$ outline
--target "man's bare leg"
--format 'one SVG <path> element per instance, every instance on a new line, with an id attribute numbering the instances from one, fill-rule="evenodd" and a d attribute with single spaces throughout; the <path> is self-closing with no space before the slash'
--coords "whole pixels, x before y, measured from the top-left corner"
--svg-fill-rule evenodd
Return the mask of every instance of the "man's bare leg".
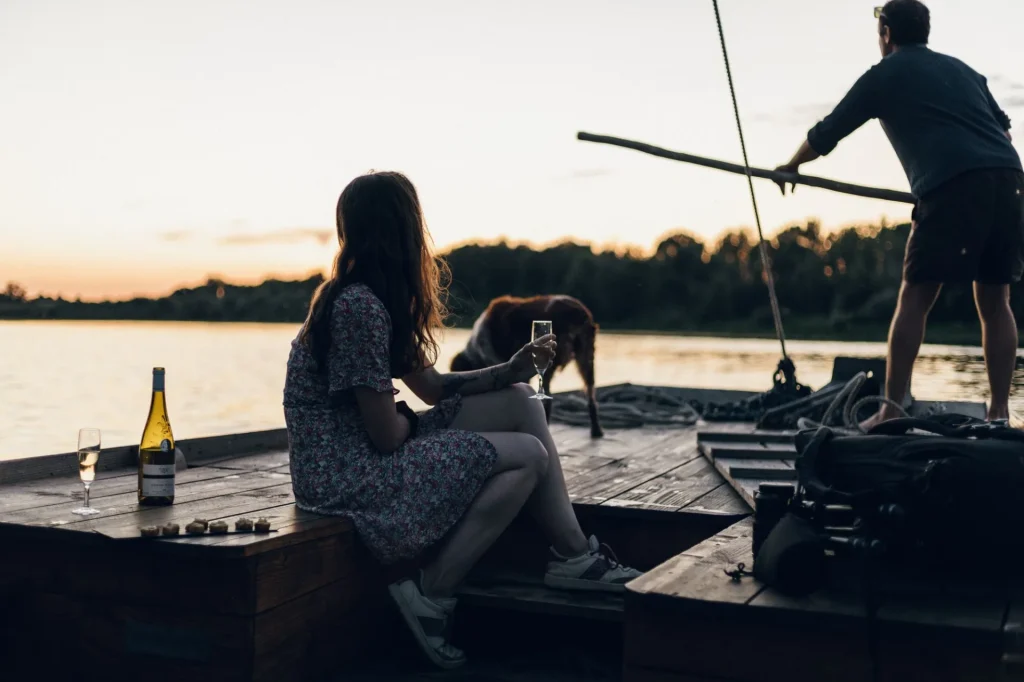
<path id="1" fill-rule="evenodd" d="M 1015 370 L 1018 338 L 1017 326 L 1010 304 L 1009 285 L 992 285 L 975 282 L 974 287 L 975 300 L 982 327 L 982 339 L 985 361 L 990 387 L 990 398 L 988 410 L 989 420 L 1010 418 L 1008 403 L 1013 374 Z"/>
<path id="2" fill-rule="evenodd" d="M 900 405 L 906 396 L 914 364 L 924 338 L 927 317 L 941 289 L 941 283 L 912 283 L 904 282 L 901 287 L 898 303 L 889 331 L 885 394 L 886 398 Z M 866 431 L 880 422 L 899 417 L 901 413 L 893 406 L 884 403 L 877 413 L 860 424 L 861 428 Z"/>

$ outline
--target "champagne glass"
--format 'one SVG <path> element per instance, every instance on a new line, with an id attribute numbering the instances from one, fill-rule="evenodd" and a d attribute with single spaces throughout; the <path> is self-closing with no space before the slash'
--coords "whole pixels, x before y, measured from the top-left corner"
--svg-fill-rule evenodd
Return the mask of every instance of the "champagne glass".
<path id="1" fill-rule="evenodd" d="M 95 478 L 96 469 L 101 449 L 101 434 L 99 429 L 89 428 L 84 428 L 79 430 L 77 451 L 80 477 L 83 483 L 85 492 L 85 506 L 72 510 L 72 514 L 87 516 L 101 513 L 96 509 L 91 507 L 89 503 L 90 487 Z"/>
<path id="2" fill-rule="evenodd" d="M 538 391 L 530 398 L 541 400 L 551 400 L 552 398 L 544 392 L 543 375 L 550 364 L 550 359 L 542 365 L 538 364 L 538 358 L 534 354 L 534 365 L 539 377 L 539 386 Z M 532 324 L 532 340 L 535 341 L 540 338 L 547 335 L 552 334 L 552 322 L 535 320 Z"/>

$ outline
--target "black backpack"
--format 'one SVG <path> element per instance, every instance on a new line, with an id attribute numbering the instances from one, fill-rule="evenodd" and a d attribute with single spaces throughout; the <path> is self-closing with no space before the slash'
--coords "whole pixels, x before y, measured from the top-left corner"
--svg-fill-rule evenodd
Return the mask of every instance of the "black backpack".
<path id="1" fill-rule="evenodd" d="M 872 545 L 885 559 L 933 572 L 947 570 L 991 575 L 996 562 L 1013 571 L 1021 571 L 1020 559 L 1024 554 L 1024 431 L 972 420 L 958 427 L 932 420 L 905 418 L 880 423 L 869 434 L 845 435 L 828 428 L 801 431 L 796 437 L 798 485 L 804 507 L 822 508 L 826 505 L 848 507 L 855 521 L 854 536 Z M 971 550 L 983 546 L 983 555 Z"/>

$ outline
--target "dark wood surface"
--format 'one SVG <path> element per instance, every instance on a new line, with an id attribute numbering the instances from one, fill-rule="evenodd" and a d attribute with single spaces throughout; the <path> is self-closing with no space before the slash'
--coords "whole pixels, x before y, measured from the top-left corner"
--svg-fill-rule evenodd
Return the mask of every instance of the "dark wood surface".
<path id="1" fill-rule="evenodd" d="M 82 485 L 76 474 L 46 475 L 44 466 L 38 469 L 43 478 L 0 485 L 0 529 L 12 525 L 50 530 L 75 531 L 128 540 L 139 535 L 140 527 L 175 522 L 182 526 L 196 517 L 233 521 L 240 516 L 268 516 L 278 525 L 296 520 L 312 521 L 313 517 L 295 517 L 287 450 L 272 450 L 229 458 L 229 451 L 210 439 L 186 453 L 191 466 L 177 475 L 175 504 L 169 507 L 139 508 L 136 497 L 137 478 L 133 466 L 102 470 L 91 488 L 91 504 L 102 512 L 92 517 L 77 517 L 70 512 L 84 500 Z M 610 430 L 604 439 L 591 439 L 586 429 L 554 424 L 551 430 L 558 446 L 571 499 L 579 506 L 600 506 L 691 513 L 721 513 L 742 515 L 748 510 L 722 486 L 726 483 L 704 464 L 696 447 L 695 429 L 660 429 Z M 220 538 L 187 538 L 154 541 L 169 544 L 195 544 L 225 548 L 242 547 L 278 539 L 270 536 L 254 536 L 252 540 L 234 535 Z M 228 437 L 227 444 L 238 442 L 248 447 L 280 439 L 272 433 L 260 433 L 258 438 Z M 25 471 L 27 464 L 4 462 L 0 470 Z M 717 500 L 713 508 L 697 503 Z M 205 457 L 197 463 L 193 453 L 200 452 Z M 65 469 L 63 458 L 56 471 Z M 123 459 L 118 448 L 115 460 Z"/>
<path id="2" fill-rule="evenodd" d="M 626 680 L 679 680 L 708 678 L 736 682 L 770 679 L 770 671 L 786 669 L 786 678 L 794 682 L 817 680 L 870 680 L 872 671 L 865 601 L 859 586 L 838 578 L 842 565 L 833 561 L 833 585 L 806 597 L 786 596 L 747 576 L 736 582 L 724 573 L 741 562 L 751 571 L 751 522 L 748 518 L 669 560 L 627 586 L 625 630 Z M 937 580 L 922 576 L 909 578 L 881 577 L 874 588 L 879 604 L 876 614 L 878 679 L 887 681 L 926 680 L 954 681 L 999 680 L 1005 646 L 1020 619 L 1015 598 L 1021 586 L 1003 583 Z"/>
<path id="3" fill-rule="evenodd" d="M 754 507 L 754 494 L 762 482 L 796 482 L 797 478 L 794 462 L 797 452 L 793 441 L 796 431 L 765 432 L 751 429 L 745 424 L 722 423 L 704 426 L 699 429 L 696 436 L 699 451 L 750 509 Z"/>
<path id="4" fill-rule="evenodd" d="M 30 646 L 57 625 L 91 631 L 61 655 L 49 657 L 59 678 L 61 661 L 103 670 L 107 678 L 138 669 L 139 662 L 164 657 L 154 679 L 227 680 L 296 680 L 361 654 L 382 628 L 394 628 L 383 584 L 392 577 L 372 560 L 347 519 L 310 514 L 295 507 L 287 451 L 276 446 L 256 453 L 260 443 L 278 443 L 282 434 L 265 433 L 183 446 L 190 467 L 177 473 L 175 503 L 168 507 L 139 508 L 136 497 L 137 475 L 133 466 L 104 466 L 105 450 L 90 501 L 102 513 L 82 518 L 69 513 L 83 502 L 82 485 L 65 455 L 35 465 L 0 463 L 9 483 L 0 484 L 0 538 L 15 559 L 0 562 L 0 585 L 7 595 L 25 595 L 8 613 L 19 613 L 26 623 L 12 649 Z M 623 561 L 647 569 L 749 514 L 750 509 L 698 451 L 695 429 L 610 430 L 604 439 L 593 440 L 586 429 L 552 425 L 571 498 L 586 531 L 611 544 Z M 475 611 L 502 609 L 550 617 L 586 618 L 616 624 L 623 619 L 622 595 L 573 595 L 545 589 L 540 581 L 548 543 L 525 519 L 499 541 L 508 552 L 538 559 L 530 570 L 536 581 L 475 582 L 461 596 Z M 140 537 L 140 527 L 174 522 L 183 527 L 195 517 L 233 522 L 240 517 L 269 517 L 276 532 L 153 539 Z M 150 651 L 153 638 L 183 642 L 176 653 Z M 106 464 L 121 463 L 130 455 L 117 449 Z M 39 478 L 24 480 L 29 470 Z"/>

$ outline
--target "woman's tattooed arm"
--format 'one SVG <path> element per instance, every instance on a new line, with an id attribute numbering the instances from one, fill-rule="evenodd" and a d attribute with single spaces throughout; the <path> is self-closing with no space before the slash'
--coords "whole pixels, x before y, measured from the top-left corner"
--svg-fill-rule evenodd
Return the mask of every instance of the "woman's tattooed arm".
<path id="1" fill-rule="evenodd" d="M 446 398 L 458 394 L 465 396 L 499 390 L 515 383 L 528 381 L 532 374 L 527 367 L 526 372 L 513 366 L 512 362 L 508 362 L 482 369 L 462 372 L 453 372 L 440 375 L 441 387 L 441 397 Z"/>

